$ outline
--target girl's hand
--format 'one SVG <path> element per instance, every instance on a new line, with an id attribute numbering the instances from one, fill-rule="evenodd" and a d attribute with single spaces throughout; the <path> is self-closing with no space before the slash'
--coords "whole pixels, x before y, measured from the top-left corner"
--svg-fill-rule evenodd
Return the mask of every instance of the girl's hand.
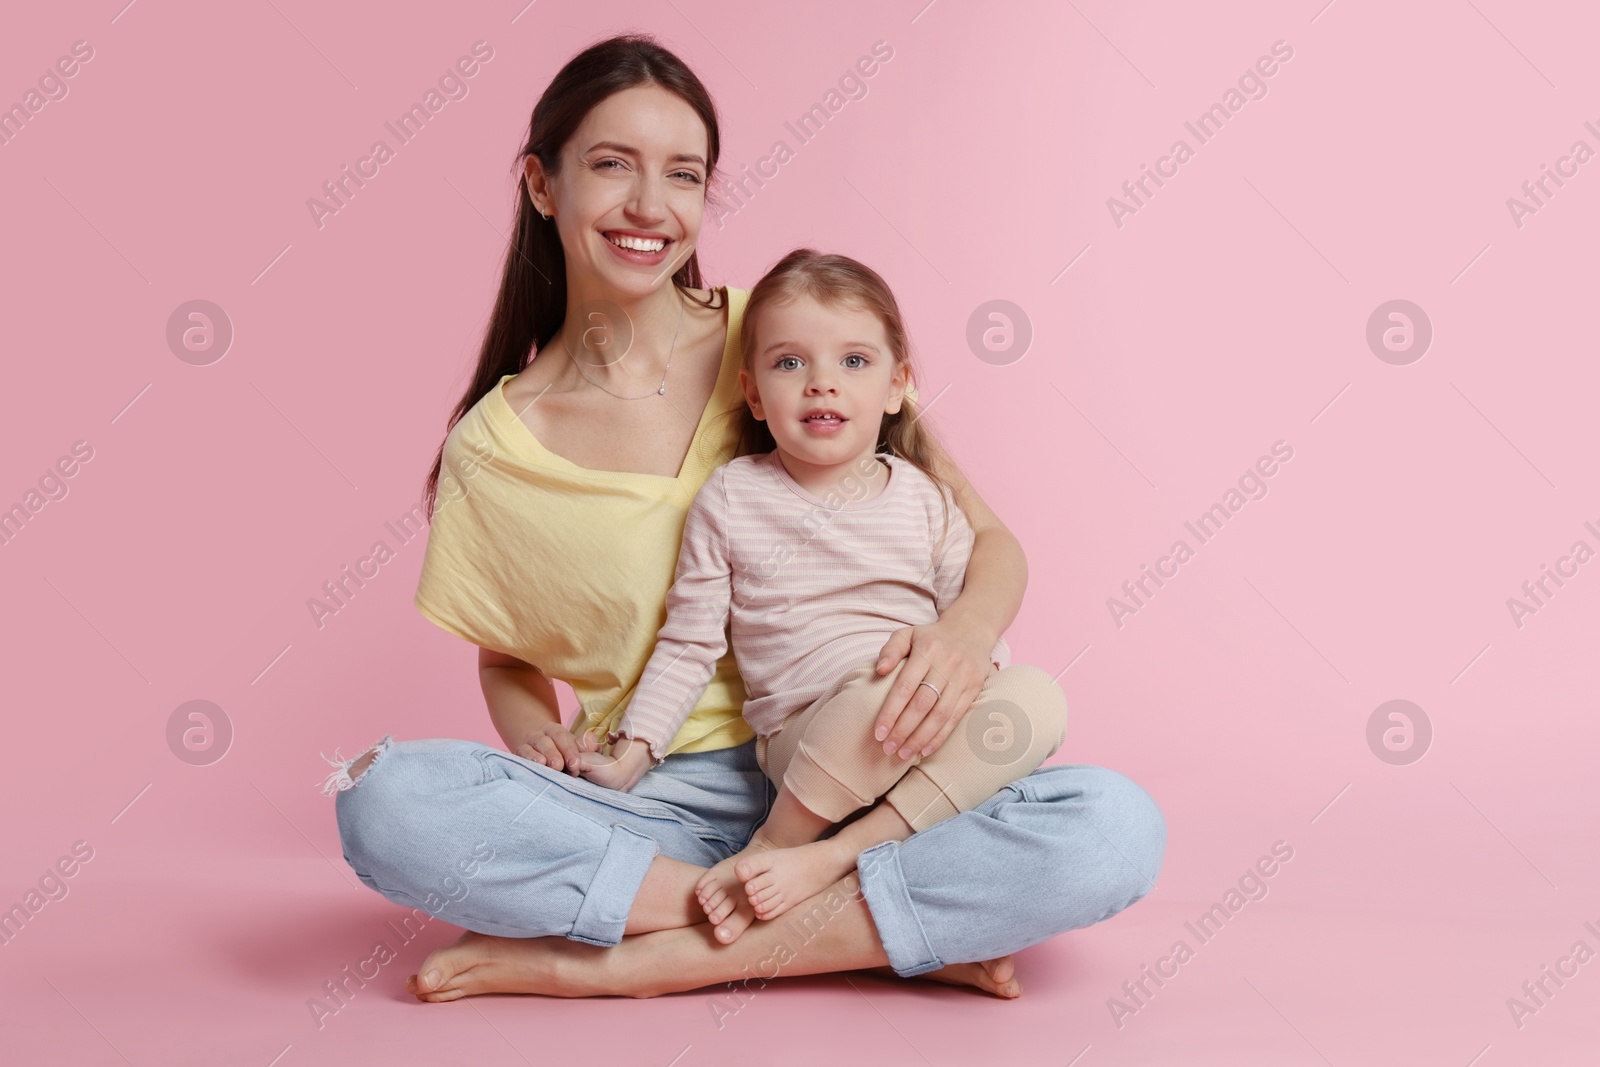
<path id="1" fill-rule="evenodd" d="M 541 724 L 525 733 L 521 742 L 514 750 L 514 754 L 546 766 L 553 770 L 564 771 L 575 776 L 580 773 L 580 750 L 577 741 L 566 727 L 558 722 Z"/>
<path id="2" fill-rule="evenodd" d="M 902 660 L 907 660 L 873 724 L 874 737 L 884 743 L 884 752 L 907 760 L 919 753 L 925 756 L 937 750 L 965 715 L 991 671 L 997 668 L 988 656 L 995 643 L 976 628 L 947 613 L 934 623 L 902 628 L 894 632 L 884 646 L 876 666 L 879 677 L 891 673 Z"/>
<path id="3" fill-rule="evenodd" d="M 579 740 L 581 755 L 581 775 L 603 786 L 625 792 L 631 790 L 650 768 L 652 763 L 647 743 L 625 736 L 618 739 L 610 756 L 599 753 L 601 743 L 597 735 L 585 732 Z"/>

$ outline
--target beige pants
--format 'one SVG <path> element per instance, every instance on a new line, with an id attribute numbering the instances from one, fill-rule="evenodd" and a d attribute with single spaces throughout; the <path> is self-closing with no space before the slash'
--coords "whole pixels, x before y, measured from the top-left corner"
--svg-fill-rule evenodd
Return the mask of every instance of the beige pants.
<path id="1" fill-rule="evenodd" d="M 887 694 L 909 659 L 887 676 L 878 676 L 871 662 L 850 672 L 806 708 L 791 715 L 776 734 L 757 738 L 757 761 L 771 780 L 784 784 L 807 809 L 836 823 L 883 796 L 916 832 L 976 806 L 1005 786 L 1035 771 L 1065 741 L 1066 696 L 1043 669 L 1015 664 L 990 674 L 963 720 L 933 754 L 908 758 L 883 753 L 883 742 L 873 739 L 872 727 Z"/>

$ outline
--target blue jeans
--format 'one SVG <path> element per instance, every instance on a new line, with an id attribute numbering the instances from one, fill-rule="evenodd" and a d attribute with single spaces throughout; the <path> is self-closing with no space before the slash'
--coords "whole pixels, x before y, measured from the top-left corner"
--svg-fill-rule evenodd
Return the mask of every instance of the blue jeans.
<path id="1" fill-rule="evenodd" d="M 425 910 L 475 932 L 510 937 L 561 936 L 599 946 L 616 946 L 647 870 L 657 852 L 707 868 L 741 849 L 764 820 L 777 793 L 756 762 L 753 742 L 710 752 L 673 754 L 626 792 L 612 790 L 481 743 L 441 739 L 394 742 L 385 737 L 375 760 L 352 785 L 345 771 L 353 760 L 337 761 L 330 781 L 344 856 L 363 883 L 398 905 Z M 992 959 L 1113 916 L 1152 890 L 1163 857 L 1167 830 L 1160 809 L 1142 788 L 1118 772 L 1083 764 L 1041 767 L 973 808 L 899 841 L 873 846 L 857 857 L 862 892 L 893 970 L 906 978 L 954 963 Z"/>

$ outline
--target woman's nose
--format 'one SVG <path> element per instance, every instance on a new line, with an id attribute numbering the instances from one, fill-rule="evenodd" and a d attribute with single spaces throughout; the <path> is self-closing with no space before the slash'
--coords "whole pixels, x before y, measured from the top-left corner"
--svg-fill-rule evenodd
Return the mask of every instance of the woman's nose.
<path id="1" fill-rule="evenodd" d="M 658 179 L 641 173 L 635 183 L 634 194 L 629 206 L 629 213 L 644 222 L 658 222 L 664 215 L 664 200 Z"/>

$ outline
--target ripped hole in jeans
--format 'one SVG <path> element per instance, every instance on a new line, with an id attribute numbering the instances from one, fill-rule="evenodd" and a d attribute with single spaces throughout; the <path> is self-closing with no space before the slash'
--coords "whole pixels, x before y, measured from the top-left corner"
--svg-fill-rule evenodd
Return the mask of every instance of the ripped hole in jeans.
<path id="1" fill-rule="evenodd" d="M 321 791 L 323 795 L 332 796 L 339 792 L 353 788 L 359 783 L 387 750 L 392 742 L 392 735 L 385 735 L 363 755 L 347 759 L 342 757 L 337 747 L 333 758 L 322 755 L 329 764 L 336 768 L 324 781 Z M 351 767 L 358 762 L 363 763 L 352 778 Z"/>

